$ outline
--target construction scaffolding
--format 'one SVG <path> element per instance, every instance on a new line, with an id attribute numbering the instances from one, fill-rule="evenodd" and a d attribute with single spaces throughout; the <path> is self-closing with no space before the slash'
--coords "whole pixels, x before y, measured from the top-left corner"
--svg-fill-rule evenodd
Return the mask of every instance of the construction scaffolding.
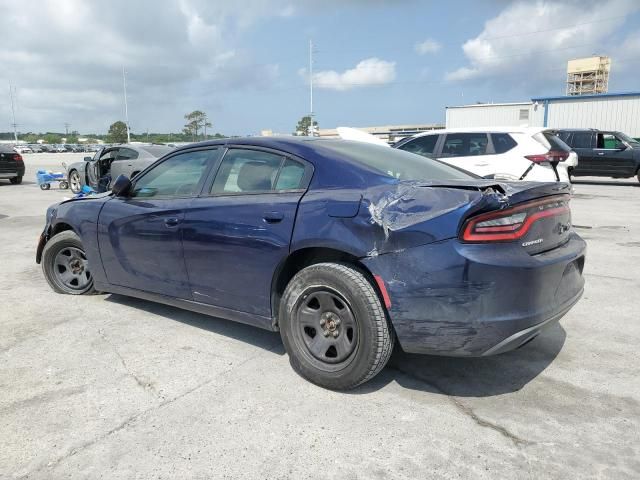
<path id="1" fill-rule="evenodd" d="M 583 95 L 600 94 L 608 92 L 608 84 L 611 65 L 611 61 L 610 57 L 604 56 L 595 56 L 591 57 L 569 60 L 567 66 L 567 79 L 566 94 L 570 96 Z"/>

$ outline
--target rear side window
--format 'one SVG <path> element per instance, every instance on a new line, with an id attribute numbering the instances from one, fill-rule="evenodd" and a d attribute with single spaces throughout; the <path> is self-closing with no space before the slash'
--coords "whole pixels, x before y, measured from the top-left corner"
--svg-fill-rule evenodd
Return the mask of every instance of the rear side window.
<path id="1" fill-rule="evenodd" d="M 483 133 L 455 133 L 453 134 L 446 134 L 445 141 L 441 155 L 444 157 L 451 157 L 472 156 L 485 155 L 487 152 L 487 147 L 488 141 L 487 134 Z"/>
<path id="2" fill-rule="evenodd" d="M 211 189 L 211 194 L 238 193 L 252 193 L 301 189 L 305 175 L 305 166 L 298 162 L 276 154 L 256 150 L 230 149 L 224 157 Z"/>
<path id="3" fill-rule="evenodd" d="M 433 154 L 439 135 L 424 135 L 426 136 L 419 137 L 406 143 L 399 147 L 399 149 L 409 152 L 417 154 L 428 157 Z"/>
<path id="4" fill-rule="evenodd" d="M 134 150 L 126 148 L 120 148 L 118 152 L 117 160 L 129 160 L 138 158 L 138 152 Z"/>
<path id="5" fill-rule="evenodd" d="M 505 153 L 514 148 L 517 144 L 515 140 L 507 133 L 492 133 L 491 135 L 495 153 L 500 154 Z"/>
<path id="6" fill-rule="evenodd" d="M 574 132 L 571 139 L 571 143 L 567 142 L 571 147 L 576 148 L 591 148 L 591 144 L 592 134 L 589 132 Z"/>

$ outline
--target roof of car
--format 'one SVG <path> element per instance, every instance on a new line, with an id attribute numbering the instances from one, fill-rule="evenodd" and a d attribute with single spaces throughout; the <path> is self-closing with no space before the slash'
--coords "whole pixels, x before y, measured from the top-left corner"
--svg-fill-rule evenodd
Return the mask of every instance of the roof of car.
<path id="1" fill-rule="evenodd" d="M 411 138 L 423 137 L 422 136 L 439 134 L 456 133 L 520 133 L 533 135 L 540 132 L 550 130 L 548 127 L 531 127 L 495 126 L 490 127 L 483 127 L 453 128 L 429 131 L 418 133 Z"/>

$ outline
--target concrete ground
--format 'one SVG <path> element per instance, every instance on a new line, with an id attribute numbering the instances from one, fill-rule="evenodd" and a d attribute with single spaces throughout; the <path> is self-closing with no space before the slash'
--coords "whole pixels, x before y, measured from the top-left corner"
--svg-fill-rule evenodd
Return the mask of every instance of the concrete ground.
<path id="1" fill-rule="evenodd" d="M 45 208 L 69 192 L 40 191 L 33 181 L 36 167 L 54 168 L 63 160 L 81 159 L 83 155 L 26 154 L 27 174 L 23 186 L 0 184 L 0 478 L 245 478 L 249 479 L 462 478 L 640 478 L 640 313 L 640 184 L 636 181 L 580 180 L 572 203 L 575 227 L 589 244 L 585 296 L 560 323 L 518 351 L 491 358 L 463 359 L 416 356 L 395 352 L 388 367 L 370 383 L 350 393 L 329 392 L 304 381 L 292 371 L 278 334 L 114 294 L 79 298 L 52 293 L 34 260 L 35 245 L 43 224 Z"/>

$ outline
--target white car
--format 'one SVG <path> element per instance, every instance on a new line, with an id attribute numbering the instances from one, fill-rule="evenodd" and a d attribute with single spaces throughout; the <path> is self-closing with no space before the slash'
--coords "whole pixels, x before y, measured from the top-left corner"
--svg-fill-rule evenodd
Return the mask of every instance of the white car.
<path id="1" fill-rule="evenodd" d="M 13 147 L 13 150 L 17 153 L 21 154 L 28 153 L 33 153 L 32 149 L 29 146 L 25 145 L 17 145 Z"/>
<path id="2" fill-rule="evenodd" d="M 544 181 L 557 181 L 570 182 L 568 170 L 578 164 L 578 156 L 549 129 L 536 127 L 483 127 L 481 128 L 447 129 L 421 133 L 398 142 L 393 147 L 439 160 L 486 178 L 506 180 Z"/>

